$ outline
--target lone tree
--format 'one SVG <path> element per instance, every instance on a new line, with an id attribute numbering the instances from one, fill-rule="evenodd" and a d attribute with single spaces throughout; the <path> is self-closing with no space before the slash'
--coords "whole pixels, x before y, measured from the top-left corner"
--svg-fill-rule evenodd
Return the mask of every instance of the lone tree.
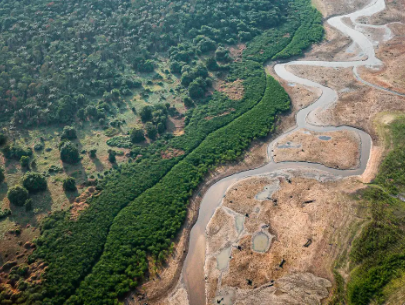
<path id="1" fill-rule="evenodd" d="M 152 140 L 156 139 L 157 134 L 157 130 L 156 128 L 151 122 L 147 122 L 145 125 L 146 133 L 147 131 L 147 136 Z"/>
<path id="2" fill-rule="evenodd" d="M 140 115 L 143 122 L 151 121 L 153 117 L 152 114 L 152 112 L 153 110 L 151 106 L 146 106 L 142 108 L 140 112 Z"/>
<path id="3" fill-rule="evenodd" d="M 46 180 L 44 176 L 38 173 L 33 172 L 29 172 L 24 175 L 22 180 L 23 184 L 23 185 L 28 191 L 32 193 L 46 190 L 47 186 Z"/>
<path id="4" fill-rule="evenodd" d="M 27 189 L 19 185 L 17 185 L 9 189 L 7 196 L 10 202 L 15 205 L 19 206 L 23 206 L 26 201 L 29 197 L 29 193 Z"/>
<path id="5" fill-rule="evenodd" d="M 66 142 L 65 142 L 61 145 L 60 152 L 61 160 L 66 163 L 73 164 L 78 163 L 80 159 L 79 157 L 79 153 L 78 149 L 75 144 L 69 141 Z"/>
<path id="6" fill-rule="evenodd" d="M 72 177 L 67 177 L 63 182 L 63 187 L 64 191 L 74 191 L 78 188 L 76 188 L 76 183 L 74 178 Z"/>
<path id="7" fill-rule="evenodd" d="M 62 133 L 61 138 L 61 139 L 65 139 L 72 140 L 77 138 L 76 130 L 73 127 L 69 126 L 65 126 Z"/>
<path id="8" fill-rule="evenodd" d="M 96 158 L 97 149 L 91 149 L 89 154 L 90 156 L 90 158 Z"/>
<path id="9" fill-rule="evenodd" d="M 144 134 L 144 130 L 140 128 L 133 128 L 130 135 L 131 137 L 131 141 L 134 143 L 139 143 L 145 140 Z"/>
<path id="10" fill-rule="evenodd" d="M 20 163 L 23 168 L 27 168 L 28 170 L 30 162 L 30 158 L 27 156 L 22 156 L 20 160 Z"/>

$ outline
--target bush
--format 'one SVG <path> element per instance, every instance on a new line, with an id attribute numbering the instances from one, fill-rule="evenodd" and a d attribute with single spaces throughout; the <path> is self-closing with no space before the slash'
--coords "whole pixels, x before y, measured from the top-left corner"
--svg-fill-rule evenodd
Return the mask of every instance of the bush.
<path id="1" fill-rule="evenodd" d="M 41 174 L 33 172 L 29 172 L 24 175 L 22 179 L 23 185 L 29 192 L 37 192 L 46 190 L 47 186 L 46 180 L 44 176 Z"/>
<path id="2" fill-rule="evenodd" d="M 19 185 L 13 186 L 15 187 L 10 188 L 7 194 L 7 196 L 10 202 L 15 205 L 20 206 L 24 205 L 24 204 L 29 197 L 29 193 L 27 189 Z"/>
<path id="3" fill-rule="evenodd" d="M 67 177 L 63 182 L 63 189 L 66 191 L 74 191 L 78 188 L 76 188 L 76 183 L 74 178 L 72 177 Z"/>
<path id="4" fill-rule="evenodd" d="M 134 143 L 139 143 L 145 140 L 144 134 L 144 130 L 140 128 L 133 128 L 130 135 L 131 137 L 131 141 Z"/>
<path id="5" fill-rule="evenodd" d="M 20 163 L 23 168 L 29 168 L 30 160 L 31 159 L 27 156 L 22 156 L 20 160 Z"/>
<path id="6" fill-rule="evenodd" d="M 66 163 L 73 164 L 78 163 L 80 159 L 79 158 L 79 152 L 75 144 L 69 141 L 68 142 L 64 142 L 61 146 L 60 151 L 61 160 Z"/>
<path id="7" fill-rule="evenodd" d="M 189 97 L 188 96 L 184 98 L 183 101 L 184 104 L 186 108 L 190 108 L 194 106 L 193 100 Z"/>
<path id="8" fill-rule="evenodd" d="M 22 147 L 17 144 L 13 144 L 6 146 L 3 150 L 3 152 L 5 156 L 7 159 L 11 159 L 20 160 L 22 156 L 28 156 L 28 157 L 32 156 L 32 152 L 31 148 Z"/>
<path id="9" fill-rule="evenodd" d="M 155 126 L 150 122 L 147 122 L 145 125 L 146 132 L 149 139 L 154 140 L 156 138 L 157 134 L 157 130 Z"/>
<path id="10" fill-rule="evenodd" d="M 61 139 L 65 139 L 72 140 L 77 138 L 76 130 L 73 127 L 69 126 L 65 126 L 62 133 L 61 138 Z"/>
<path id="11" fill-rule="evenodd" d="M 89 154 L 90 156 L 90 158 L 96 158 L 97 149 L 91 149 Z"/>
<path id="12" fill-rule="evenodd" d="M 152 119 L 152 112 L 153 108 L 150 106 L 146 106 L 142 108 L 140 112 L 140 115 L 143 122 L 151 121 Z"/>
<path id="13" fill-rule="evenodd" d="M 11 210 L 7 209 L 3 209 L 5 210 L 0 210 L 0 220 L 7 217 L 7 216 L 11 215 Z"/>

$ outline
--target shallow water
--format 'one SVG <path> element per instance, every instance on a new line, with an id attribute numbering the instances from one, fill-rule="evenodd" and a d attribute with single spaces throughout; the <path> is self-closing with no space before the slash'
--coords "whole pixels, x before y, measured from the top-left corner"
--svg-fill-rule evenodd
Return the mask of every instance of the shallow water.
<path id="1" fill-rule="evenodd" d="M 217 267 L 219 270 L 223 270 L 227 268 L 230 260 L 231 251 L 231 247 L 227 247 L 229 248 L 224 249 L 218 254 L 217 259 Z"/>
<path id="2" fill-rule="evenodd" d="M 320 126 L 314 121 L 309 120 L 308 115 L 317 108 L 326 108 L 334 104 L 338 97 L 337 93 L 332 89 L 306 79 L 301 78 L 286 70 L 287 65 L 302 65 L 341 68 L 352 67 L 355 77 L 364 83 L 377 89 L 405 96 L 362 80 L 357 72 L 357 66 L 381 66 L 381 62 L 375 55 L 373 42 L 362 33 L 348 26 L 342 22 L 342 18 L 349 17 L 355 25 L 356 19 L 362 16 L 370 16 L 385 9 L 385 0 L 373 0 L 368 6 L 351 14 L 330 18 L 328 23 L 352 39 L 360 48 L 362 54 L 366 55 L 366 60 L 339 62 L 315 61 L 294 61 L 283 64 L 278 64 L 274 67 L 276 74 L 290 84 L 298 84 L 321 89 L 323 94 L 315 103 L 299 111 L 296 116 L 296 127 L 288 132 L 282 135 L 269 144 L 267 152 L 269 163 L 260 168 L 238 173 L 220 180 L 208 189 L 201 202 L 198 220 L 190 232 L 190 238 L 189 251 L 184 264 L 182 273 L 191 305 L 201 305 L 206 304 L 204 272 L 205 250 L 205 229 L 216 208 L 220 205 L 222 199 L 228 188 L 238 181 L 248 177 L 271 173 L 277 170 L 290 168 L 295 169 L 317 169 L 335 176 L 344 177 L 363 174 L 369 159 L 372 142 L 371 137 L 366 133 L 358 129 L 346 126 Z M 302 127 L 317 132 L 324 132 L 344 130 L 355 131 L 361 138 L 361 151 L 360 164 L 357 169 L 347 170 L 332 169 L 322 165 L 304 162 L 283 162 L 275 163 L 272 157 L 272 150 L 276 142 Z M 218 267 L 225 268 L 229 262 L 229 255 L 221 252 L 221 256 L 218 260 Z M 257 243 L 261 244 L 261 236 Z"/>
<path id="3" fill-rule="evenodd" d="M 243 231 L 245 219 L 245 216 L 236 216 L 235 219 L 235 224 L 238 235 L 239 234 Z"/>
<path id="4" fill-rule="evenodd" d="M 269 247 L 270 243 L 270 239 L 265 233 L 261 232 L 260 232 L 253 236 L 252 241 L 252 249 L 257 252 L 266 252 Z"/>
<path id="5" fill-rule="evenodd" d="M 327 141 L 328 141 L 332 138 L 329 136 L 320 136 L 318 137 L 320 140 Z"/>

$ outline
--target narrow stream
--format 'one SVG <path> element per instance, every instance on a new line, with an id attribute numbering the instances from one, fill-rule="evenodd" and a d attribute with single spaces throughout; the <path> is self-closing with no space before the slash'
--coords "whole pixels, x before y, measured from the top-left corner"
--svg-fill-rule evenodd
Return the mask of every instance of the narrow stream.
<path id="1" fill-rule="evenodd" d="M 290 65 L 297 65 L 316 66 L 337 68 L 352 67 L 355 78 L 370 86 L 396 94 L 405 96 L 363 81 L 355 69 L 360 66 L 377 67 L 383 63 L 375 55 L 373 43 L 362 33 L 346 25 L 341 19 L 349 17 L 353 24 L 357 25 L 356 18 L 373 15 L 385 9 L 385 0 L 373 0 L 368 6 L 353 13 L 346 15 L 330 18 L 327 22 L 353 40 L 366 56 L 366 60 L 339 62 L 315 61 L 293 61 L 283 64 L 277 64 L 274 69 L 278 76 L 289 83 L 301 84 L 310 87 L 322 89 L 322 95 L 317 101 L 306 108 L 299 111 L 296 116 L 296 127 L 285 133 L 273 141 L 268 146 L 268 164 L 260 168 L 238 173 L 223 179 L 211 186 L 204 196 L 200 206 L 198 219 L 190 233 L 190 240 L 189 251 L 182 270 L 182 277 L 187 289 L 190 305 L 206 305 L 204 272 L 205 254 L 206 249 L 205 242 L 205 230 L 208 223 L 229 187 L 239 180 L 252 176 L 267 174 L 276 170 L 291 168 L 298 169 L 317 169 L 339 177 L 344 177 L 363 174 L 369 159 L 372 142 L 371 137 L 365 132 L 352 127 L 344 126 L 322 126 L 308 114 L 318 108 L 327 108 L 337 101 L 338 94 L 332 89 L 306 79 L 300 78 L 288 71 L 286 67 Z M 274 162 L 272 155 L 273 144 L 277 141 L 302 127 L 317 132 L 325 132 L 345 130 L 353 131 L 359 134 L 361 141 L 361 154 L 359 168 L 351 170 L 341 170 L 329 168 L 320 164 L 301 162 Z"/>

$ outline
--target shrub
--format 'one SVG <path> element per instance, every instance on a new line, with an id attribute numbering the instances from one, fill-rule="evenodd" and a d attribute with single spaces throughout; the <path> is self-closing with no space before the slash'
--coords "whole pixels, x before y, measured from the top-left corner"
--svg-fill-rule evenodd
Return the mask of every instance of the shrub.
<path id="1" fill-rule="evenodd" d="M 34 146 L 34 150 L 38 151 L 43 149 L 44 147 L 45 146 L 41 143 L 36 143 Z"/>
<path id="2" fill-rule="evenodd" d="M 20 163 L 23 168 L 29 168 L 30 160 L 31 159 L 27 156 L 22 156 L 20 160 Z"/>
<path id="3" fill-rule="evenodd" d="M 139 143 L 145 140 L 144 134 L 144 130 L 140 128 L 133 128 L 130 135 L 131 137 L 131 141 L 134 143 Z"/>
<path id="4" fill-rule="evenodd" d="M 184 98 L 183 102 L 185 106 L 185 107 L 190 108 L 194 106 L 193 100 L 189 97 L 188 96 Z"/>
<path id="5" fill-rule="evenodd" d="M 66 191 L 74 191 L 78 188 L 76 188 L 76 183 L 74 178 L 72 177 L 67 177 L 63 182 L 63 189 Z"/>
<path id="6" fill-rule="evenodd" d="M 97 150 L 95 149 L 91 149 L 89 154 L 90 156 L 90 158 L 96 158 L 96 156 Z"/>
<path id="7" fill-rule="evenodd" d="M 146 133 L 147 131 L 147 136 L 152 140 L 154 140 L 156 138 L 157 134 L 157 130 L 155 126 L 150 122 L 147 122 L 145 125 Z"/>
<path id="8" fill-rule="evenodd" d="M 23 184 L 24 187 L 30 192 L 36 192 L 46 190 L 47 186 L 46 180 L 44 176 L 41 174 L 33 172 L 29 172 L 24 175 L 22 180 Z"/>
<path id="9" fill-rule="evenodd" d="M 17 185 L 9 189 L 7 196 L 10 202 L 15 205 L 20 206 L 24 205 L 24 204 L 29 197 L 29 194 L 27 189 L 19 185 Z"/>
<path id="10" fill-rule="evenodd" d="M 61 146 L 60 151 L 61 160 L 66 163 L 73 164 L 78 163 L 79 161 L 79 152 L 75 144 L 69 141 L 68 142 L 64 142 Z"/>
<path id="11" fill-rule="evenodd" d="M 0 220 L 7 217 L 7 216 L 11 215 L 11 210 L 7 209 L 3 209 L 5 210 L 0 210 Z"/>
<path id="12" fill-rule="evenodd" d="M 69 126 L 65 126 L 62 133 L 61 138 L 61 139 L 65 139 L 72 140 L 77 138 L 76 130 L 73 127 Z"/>
<path id="13" fill-rule="evenodd" d="M 28 157 L 32 156 L 32 152 L 31 148 L 22 147 L 17 144 L 10 144 L 12 145 L 7 145 L 3 150 L 3 152 L 6 158 L 11 159 L 20 160 L 22 156 L 28 156 Z"/>
<path id="14" fill-rule="evenodd" d="M 142 121 L 145 122 L 152 120 L 152 110 L 153 110 L 151 106 L 146 106 L 141 109 L 140 114 Z"/>

